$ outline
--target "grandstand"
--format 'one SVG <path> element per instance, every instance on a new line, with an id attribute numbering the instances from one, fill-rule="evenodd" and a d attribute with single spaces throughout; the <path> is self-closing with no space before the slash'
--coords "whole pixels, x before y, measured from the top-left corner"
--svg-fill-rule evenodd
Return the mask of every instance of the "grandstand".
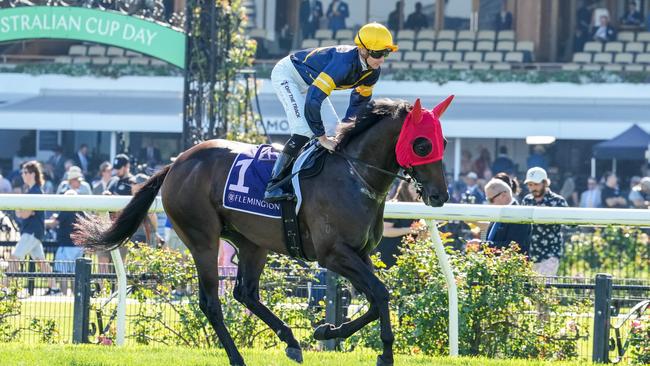
<path id="1" fill-rule="evenodd" d="M 650 71 L 650 32 L 646 31 L 639 32 L 626 31 L 619 33 L 616 41 L 606 42 L 591 41 L 586 43 L 582 51 L 574 53 L 572 57 L 572 62 L 562 65 L 562 70 L 607 71 L 628 71 L 633 72 Z"/>
<path id="2" fill-rule="evenodd" d="M 116 47 L 111 47 L 95 44 L 74 44 L 69 47 L 67 55 L 55 56 L 53 62 L 60 64 L 82 64 L 105 65 L 142 65 L 159 66 L 168 65 L 164 61 L 153 58 L 147 57 L 137 52 L 126 50 Z"/>

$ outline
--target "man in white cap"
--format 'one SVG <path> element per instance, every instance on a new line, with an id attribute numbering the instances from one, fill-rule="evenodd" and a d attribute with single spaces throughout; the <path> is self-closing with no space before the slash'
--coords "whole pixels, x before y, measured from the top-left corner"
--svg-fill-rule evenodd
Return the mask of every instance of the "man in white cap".
<path id="1" fill-rule="evenodd" d="M 530 240 L 530 247 L 529 256 L 533 262 L 535 271 L 541 275 L 546 276 L 556 276 L 559 266 L 559 260 L 562 253 L 564 245 L 562 231 L 562 225 L 544 225 L 534 224 L 532 228 Z M 567 202 L 563 197 L 555 193 L 550 190 L 550 181 L 545 170 L 539 167 L 532 167 L 527 171 L 526 178 L 524 182 L 527 186 L 530 193 L 525 196 L 522 201 L 522 205 L 527 206 L 568 207 Z"/>
<path id="2" fill-rule="evenodd" d="M 88 183 L 84 181 L 84 176 L 80 167 L 76 166 L 71 166 L 68 170 L 66 174 L 67 179 L 61 182 L 58 187 L 56 193 L 61 194 L 71 189 L 75 190 L 78 194 L 83 195 L 89 195 L 92 193 L 92 189 Z"/>

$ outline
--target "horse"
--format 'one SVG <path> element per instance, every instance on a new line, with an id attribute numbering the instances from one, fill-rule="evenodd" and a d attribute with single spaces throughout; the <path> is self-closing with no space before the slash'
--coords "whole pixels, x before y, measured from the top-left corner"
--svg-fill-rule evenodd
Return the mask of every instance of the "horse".
<path id="1" fill-rule="evenodd" d="M 370 304 L 367 312 L 355 319 L 340 325 L 322 324 L 315 329 L 314 337 L 319 340 L 347 338 L 370 322 L 379 319 L 383 351 L 377 358 L 377 366 L 393 365 L 393 336 L 389 314 L 389 291 L 374 273 L 369 255 L 382 237 L 384 207 L 387 194 L 404 158 L 409 155 L 413 161 L 402 163 L 405 172 L 415 181 L 424 203 L 434 207 L 442 206 L 449 198 L 442 160 L 444 148 L 439 119 L 451 101 L 452 95 L 431 111 L 421 108 L 419 100 L 413 105 L 405 101 L 382 99 L 369 102 L 355 122 L 339 126 L 337 151 L 326 157 L 321 173 L 315 178 L 301 179 L 303 201 L 298 216 L 304 253 L 309 259 L 349 280 L 354 287 L 366 296 Z M 301 347 L 288 326 L 259 301 L 259 280 L 270 252 L 288 255 L 281 220 L 257 216 L 223 207 L 223 193 L 230 168 L 238 153 L 250 149 L 252 145 L 232 141 L 215 139 L 200 143 L 181 153 L 174 162 L 153 175 L 134 196 L 112 224 L 95 217 L 89 217 L 77 223 L 74 235 L 75 242 L 95 250 L 110 250 L 123 245 L 139 226 L 160 189 L 165 210 L 173 226 L 193 257 L 199 278 L 199 304 L 225 349 L 231 365 L 245 364 L 224 323 L 219 293 L 218 258 L 219 239 L 223 238 L 238 247 L 239 264 L 233 296 L 253 313 L 264 321 L 286 345 L 285 354 L 299 364 L 303 360 Z M 407 122 L 413 137 L 405 141 Z"/>

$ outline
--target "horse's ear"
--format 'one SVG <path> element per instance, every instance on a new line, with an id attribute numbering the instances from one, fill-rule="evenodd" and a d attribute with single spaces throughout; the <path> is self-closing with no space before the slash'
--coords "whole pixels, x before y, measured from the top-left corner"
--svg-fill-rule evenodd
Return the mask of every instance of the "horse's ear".
<path id="1" fill-rule="evenodd" d="M 411 114 L 411 121 L 415 124 L 419 123 L 421 121 L 422 117 L 422 111 L 420 99 L 418 98 L 415 103 L 412 109 Z"/>
<path id="2" fill-rule="evenodd" d="M 440 103 L 433 109 L 433 113 L 440 119 L 450 104 L 454 97 L 454 95 L 450 95 L 450 96 Z"/>

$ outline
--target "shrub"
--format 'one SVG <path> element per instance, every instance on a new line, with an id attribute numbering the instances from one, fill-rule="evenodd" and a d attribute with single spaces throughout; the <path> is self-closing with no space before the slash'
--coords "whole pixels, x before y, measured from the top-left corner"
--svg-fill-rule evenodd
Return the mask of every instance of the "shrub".
<path id="1" fill-rule="evenodd" d="M 220 345 L 214 332 L 198 305 L 198 283 L 193 262 L 179 253 L 165 249 L 154 249 L 143 245 L 130 247 L 127 271 L 133 274 L 147 274 L 148 280 L 138 282 L 132 297 L 138 300 L 137 312 L 131 321 L 134 325 L 132 333 L 127 335 L 141 344 L 159 343 L 168 344 L 182 344 L 195 347 L 206 347 Z M 323 316 L 322 310 L 307 306 L 305 299 L 294 296 L 297 288 L 296 279 L 314 281 L 314 267 L 303 267 L 290 258 L 270 254 L 267 266 L 272 267 L 264 271 L 261 280 L 260 297 L 262 302 L 275 314 L 294 329 L 312 329 L 313 324 Z M 264 346 L 271 347 L 281 342 L 268 326 L 232 297 L 233 280 L 226 279 L 220 282 L 223 290 L 220 296 L 225 322 L 235 342 L 242 347 Z M 189 296 L 181 299 L 174 295 L 175 290 L 190 288 Z M 316 344 L 312 337 L 302 340 L 303 346 L 309 348 Z"/>
<path id="2" fill-rule="evenodd" d="M 574 321 L 561 314 L 576 314 L 580 304 L 561 306 L 550 289 L 545 289 L 544 284 L 534 280 L 531 265 L 515 246 L 502 251 L 482 246 L 470 246 L 466 253 L 449 251 L 458 287 L 460 332 L 459 347 L 462 354 L 492 357 L 508 357 L 554 359 L 567 359 L 577 356 L 577 341 L 587 332 Z M 422 241 L 406 241 L 395 266 L 379 274 L 391 291 L 391 307 L 396 351 L 403 353 L 446 354 L 448 350 L 448 302 L 446 285 L 430 240 Z M 378 336 L 378 324 L 366 328 L 347 341 L 347 347 L 364 346 L 380 349 L 382 345 Z"/>

